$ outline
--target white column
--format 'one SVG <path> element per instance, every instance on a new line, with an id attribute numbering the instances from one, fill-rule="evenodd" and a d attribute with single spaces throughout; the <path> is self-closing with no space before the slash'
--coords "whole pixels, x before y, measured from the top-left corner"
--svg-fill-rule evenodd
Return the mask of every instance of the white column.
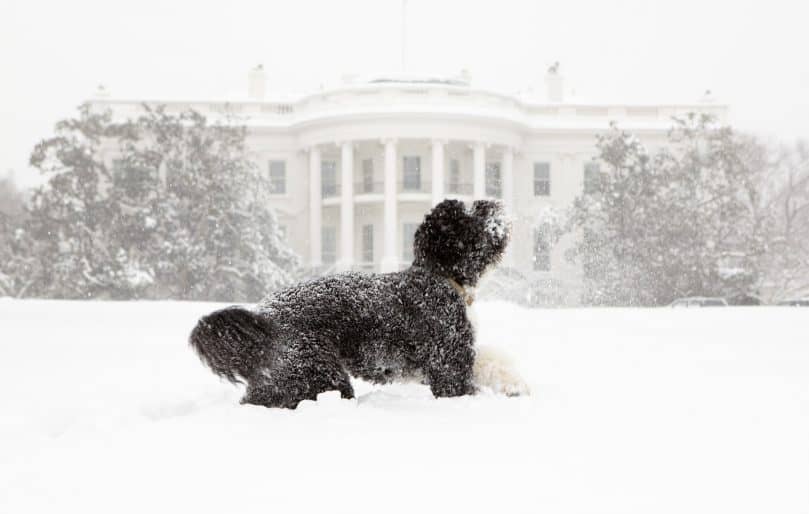
<path id="1" fill-rule="evenodd" d="M 344 141 L 341 145 L 341 202 L 340 206 L 341 218 L 341 249 L 340 260 L 337 268 L 341 271 L 349 270 L 354 264 L 354 227 L 353 168 L 353 143 Z"/>
<path id="2" fill-rule="evenodd" d="M 392 139 L 383 140 L 384 148 L 384 237 L 383 253 L 381 263 L 381 272 L 397 271 L 398 267 L 398 259 L 396 253 L 397 223 L 397 166 L 396 141 Z"/>
<path id="3" fill-rule="evenodd" d="M 501 167 L 502 177 L 502 198 L 506 214 L 510 219 L 512 223 L 512 232 L 516 223 L 514 204 L 514 182 L 513 171 L 514 153 L 513 148 L 506 146 L 503 151 Z M 512 240 L 506 250 L 503 261 L 506 266 L 510 267 L 514 267 L 514 238 L 512 233 Z"/>
<path id="4" fill-rule="evenodd" d="M 432 204 L 433 206 L 441 202 L 444 198 L 444 184 L 445 178 L 444 166 L 445 162 L 444 153 L 444 147 L 446 143 L 444 140 L 433 139 L 432 142 Z"/>
<path id="5" fill-rule="evenodd" d="M 485 152 L 485 144 L 481 142 L 473 144 L 473 199 L 483 199 L 485 196 L 485 161 L 486 157 Z"/>
<path id="6" fill-rule="evenodd" d="M 321 155 L 318 146 L 312 146 L 309 150 L 309 233 L 310 263 L 312 267 L 320 267 L 322 263 L 322 202 L 321 179 Z"/>

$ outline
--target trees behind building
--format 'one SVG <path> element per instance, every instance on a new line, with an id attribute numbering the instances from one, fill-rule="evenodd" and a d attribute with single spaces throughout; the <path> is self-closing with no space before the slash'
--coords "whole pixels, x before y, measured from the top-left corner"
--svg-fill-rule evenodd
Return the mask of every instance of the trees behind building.
<path id="1" fill-rule="evenodd" d="M 766 213 L 765 226 L 768 232 L 768 244 L 761 267 L 761 291 L 769 301 L 794 299 L 809 294 L 809 145 L 804 140 L 790 146 L 780 146 L 771 150 L 763 160 L 768 171 L 762 181 L 761 210 Z"/>
<path id="2" fill-rule="evenodd" d="M 138 119 L 121 121 L 82 105 L 76 117 L 58 122 L 54 135 L 35 146 L 30 163 L 44 174 L 46 182 L 24 198 L 8 179 L 0 183 L 0 296 L 60 298 L 159 299 L 253 301 L 301 276 L 298 257 L 286 246 L 273 212 L 268 178 L 256 169 L 245 148 L 245 127 L 229 117 L 213 123 L 194 111 L 171 113 L 146 106 Z M 662 305 L 684 296 L 757 297 L 768 303 L 807 294 L 809 284 L 809 146 L 773 147 L 715 123 L 712 118 L 695 114 L 676 121 L 666 144 L 651 153 L 634 135 L 614 127 L 597 141 L 601 170 L 566 214 L 541 215 L 536 227 L 553 243 L 566 231 L 574 233 L 567 257 L 581 266 L 584 305 Z M 544 305 L 566 295 L 537 282 L 533 296 Z M 514 298 L 526 298 L 522 285 L 512 285 Z"/>
<path id="3" fill-rule="evenodd" d="M 792 151 L 782 151 L 781 159 L 773 159 L 774 151 L 751 137 L 737 133 L 729 127 L 718 127 L 710 116 L 695 114 L 676 120 L 666 145 L 652 153 L 634 136 L 616 127 L 598 140 L 599 160 L 603 166 L 596 185 L 577 198 L 570 212 L 570 227 L 578 236 L 567 257 L 582 264 L 584 284 L 583 303 L 598 305 L 661 305 L 686 296 L 758 297 L 770 302 L 801 290 L 800 278 L 808 276 L 807 232 L 809 225 L 809 174 L 803 145 Z"/>
<path id="4" fill-rule="evenodd" d="M 58 298 L 164 298 L 206 300 L 252 301 L 291 281 L 299 260 L 283 241 L 272 207 L 268 179 L 256 170 L 245 149 L 245 127 L 228 119 L 213 124 L 193 110 L 171 115 L 162 108 L 144 108 L 143 115 L 133 120 L 115 122 L 109 112 L 95 112 L 83 105 L 77 117 L 57 123 L 55 135 L 36 145 L 29 160 L 48 180 L 33 192 L 22 221 L 4 232 L 13 244 L 13 259 L 0 264 L 0 271 L 9 285 L 4 295 Z"/>

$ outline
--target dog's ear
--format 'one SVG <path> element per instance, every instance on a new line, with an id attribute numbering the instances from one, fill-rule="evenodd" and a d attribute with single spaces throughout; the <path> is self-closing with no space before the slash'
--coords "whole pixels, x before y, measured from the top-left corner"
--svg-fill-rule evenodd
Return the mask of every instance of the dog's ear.
<path id="1" fill-rule="evenodd" d="M 488 219 L 493 217 L 502 215 L 503 209 L 503 205 L 501 201 L 497 200 L 477 200 L 473 202 L 472 211 L 475 216 L 485 219 Z"/>
<path id="2" fill-rule="evenodd" d="M 464 259 L 465 255 L 470 249 L 466 243 L 471 222 L 463 202 L 452 199 L 447 199 L 439 203 L 426 215 L 424 220 L 417 230 L 414 239 L 414 264 L 430 268 L 446 276 L 455 278 L 455 269 Z"/>

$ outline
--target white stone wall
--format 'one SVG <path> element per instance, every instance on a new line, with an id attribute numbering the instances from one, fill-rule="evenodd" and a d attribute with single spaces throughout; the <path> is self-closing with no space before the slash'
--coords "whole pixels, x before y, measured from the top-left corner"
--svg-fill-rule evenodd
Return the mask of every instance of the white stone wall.
<path id="1" fill-rule="evenodd" d="M 547 208 L 565 209 L 582 190 L 585 163 L 589 162 L 596 154 L 596 131 L 587 133 L 522 136 L 523 143 L 515 152 L 513 178 L 514 239 L 507 264 L 525 272 L 533 273 L 533 232 L 542 212 Z M 269 159 L 279 159 L 287 161 L 287 193 L 272 198 L 280 221 L 286 228 L 290 245 L 306 262 L 310 261 L 308 192 L 309 182 L 307 154 L 295 145 L 296 138 L 269 134 L 251 135 L 248 143 L 262 172 L 267 172 Z M 384 148 L 380 140 L 359 140 L 354 145 L 354 168 L 353 179 L 355 191 L 353 253 L 349 258 L 358 267 L 364 264 L 362 226 L 373 225 L 373 246 L 374 270 L 378 270 L 383 251 L 384 231 L 382 185 L 384 181 Z M 403 227 L 405 223 L 419 223 L 431 205 L 428 197 L 432 176 L 431 139 L 397 139 L 396 178 L 398 195 L 396 233 L 396 258 L 402 259 Z M 444 184 L 449 183 L 450 161 L 457 158 L 461 169 L 460 183 L 471 186 L 473 179 L 472 141 L 452 140 L 452 127 L 446 131 Z M 565 236 L 552 249 L 550 271 L 538 275 L 556 278 L 573 287 L 580 281 L 580 270 L 565 259 L 565 252 L 571 246 L 573 236 Z M 418 156 L 421 160 L 421 179 L 424 185 L 424 194 L 399 193 L 403 177 L 403 160 L 404 156 Z M 341 225 L 340 194 L 323 200 L 322 225 L 334 227 L 337 240 L 337 262 L 345 260 L 339 242 L 343 236 Z M 550 162 L 551 192 L 550 196 L 534 196 L 534 162 Z M 336 162 L 338 187 L 342 173 L 341 148 L 336 144 L 324 144 L 320 146 L 322 161 L 330 160 Z M 366 195 L 360 187 L 363 179 L 363 163 L 365 159 L 372 159 L 374 190 Z M 486 151 L 486 162 L 501 162 L 504 147 L 488 145 Z M 663 133 L 651 133 L 642 138 L 652 148 L 658 147 L 666 139 Z M 472 202 L 472 196 L 446 193 L 446 197 L 456 197 Z"/>
<path id="2" fill-rule="evenodd" d="M 711 112 L 726 120 L 727 107 L 719 104 L 645 105 L 544 104 L 472 87 L 415 84 L 363 84 L 327 90 L 286 102 L 263 101 L 256 99 L 225 104 L 216 102 L 163 102 L 171 113 L 191 108 L 214 118 L 226 110 L 245 116 L 248 129 L 247 145 L 261 173 L 267 173 L 270 159 L 286 161 L 286 193 L 273 196 L 272 202 L 287 233 L 288 242 L 305 263 L 317 263 L 311 236 L 321 226 L 335 226 L 337 241 L 337 260 L 342 267 L 362 264 L 362 225 L 374 225 L 374 258 L 376 271 L 391 265 L 380 265 L 385 251 L 385 233 L 395 229 L 395 265 L 401 266 L 403 224 L 420 222 L 432 203 L 433 144 L 443 145 L 443 173 L 444 195 L 472 201 L 473 195 L 453 195 L 446 191 L 453 159 L 460 161 L 460 183 L 470 188 L 477 178 L 476 192 L 482 191 L 481 174 L 474 171 L 473 147 L 484 148 L 484 162 L 501 161 L 505 152 L 513 153 L 513 196 L 504 200 L 514 213 L 514 240 L 506 264 L 533 274 L 533 229 L 542 210 L 548 207 L 565 209 L 582 190 L 584 166 L 596 153 L 596 135 L 607 131 L 611 120 L 637 134 L 652 150 L 663 143 L 673 115 L 694 111 Z M 320 154 L 321 161 L 333 160 L 337 166 L 337 185 L 342 189 L 344 151 L 350 151 L 349 162 L 353 159 L 353 241 L 347 241 L 354 255 L 343 255 L 341 213 L 350 212 L 340 194 L 324 200 L 319 193 L 310 195 L 310 156 Z M 550 273 L 545 274 L 571 284 L 579 281 L 579 270 L 563 258 L 572 238 L 567 236 L 552 249 Z M 395 202 L 395 223 L 385 217 L 385 141 L 395 141 L 395 193 L 387 198 Z M 422 192 L 401 193 L 403 156 L 420 156 Z M 111 109 L 120 118 L 135 116 L 143 100 L 94 99 L 91 103 L 95 109 Z M 533 163 L 550 162 L 551 196 L 534 196 Z M 362 162 L 372 158 L 374 191 L 366 195 L 358 186 L 363 181 Z M 318 204 L 322 209 L 319 221 L 312 218 Z"/>

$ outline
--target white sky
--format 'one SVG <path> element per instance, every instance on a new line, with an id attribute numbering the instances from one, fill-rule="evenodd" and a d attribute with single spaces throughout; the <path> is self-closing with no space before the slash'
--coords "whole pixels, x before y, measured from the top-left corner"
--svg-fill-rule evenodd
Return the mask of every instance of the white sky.
<path id="1" fill-rule="evenodd" d="M 0 175 L 12 168 L 23 185 L 37 182 L 37 175 L 26 167 L 30 150 L 38 140 L 51 134 L 54 122 L 67 116 L 103 82 L 115 97 L 218 97 L 246 89 L 246 70 L 258 63 L 265 63 L 270 88 L 286 91 L 303 91 L 348 72 L 360 73 L 399 70 L 401 0 L 308 0 L 282 1 L 99 0 L 0 0 Z M 567 86 L 589 100 L 695 101 L 706 88 L 732 107 L 732 121 L 739 127 L 782 139 L 809 138 L 809 12 L 804 1 L 693 0 L 659 1 L 558 0 L 553 2 L 506 0 L 408 0 L 408 70 L 453 73 L 465 67 L 471 70 L 474 82 L 513 93 L 540 81 L 548 64 L 559 59 Z"/>

